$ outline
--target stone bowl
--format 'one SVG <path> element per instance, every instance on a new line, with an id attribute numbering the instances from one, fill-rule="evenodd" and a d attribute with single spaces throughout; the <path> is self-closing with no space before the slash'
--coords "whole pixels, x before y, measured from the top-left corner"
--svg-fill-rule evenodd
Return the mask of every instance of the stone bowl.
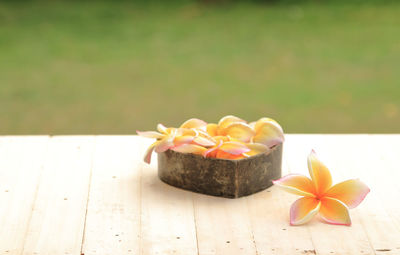
<path id="1" fill-rule="evenodd" d="M 229 198 L 236 198 L 253 194 L 272 186 L 272 180 L 281 178 L 282 150 L 283 146 L 280 144 L 273 148 L 269 154 L 260 154 L 248 158 L 235 160 L 211 158 L 204 158 L 204 156 L 187 153 L 182 153 L 169 150 L 162 153 L 158 153 L 158 175 L 161 180 L 166 183 L 176 187 L 204 194 Z"/>

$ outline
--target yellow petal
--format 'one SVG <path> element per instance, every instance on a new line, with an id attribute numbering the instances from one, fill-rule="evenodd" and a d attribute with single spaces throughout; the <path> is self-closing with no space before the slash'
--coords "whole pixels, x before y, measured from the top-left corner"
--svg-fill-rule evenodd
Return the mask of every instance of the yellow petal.
<path id="1" fill-rule="evenodd" d="M 320 201 L 314 198 L 310 197 L 304 197 L 295 201 L 292 205 L 290 211 L 290 224 L 293 225 L 300 225 L 305 223 L 309 221 L 317 214 L 319 210 L 321 205 Z"/>
<path id="2" fill-rule="evenodd" d="M 166 135 L 170 135 L 178 131 L 178 129 L 176 128 L 168 128 L 166 127 L 162 124 L 158 124 L 157 126 L 157 130 L 161 133 Z"/>
<path id="3" fill-rule="evenodd" d="M 151 163 L 151 159 L 152 153 L 155 147 L 159 142 L 160 141 L 157 141 L 155 142 L 151 145 L 150 145 L 146 151 L 144 158 L 144 163 L 145 161 L 148 165 L 149 164 Z"/>
<path id="4" fill-rule="evenodd" d="M 163 134 L 167 134 L 167 127 L 166 127 L 162 124 L 161 123 L 157 125 L 157 129 L 159 132 Z"/>
<path id="5" fill-rule="evenodd" d="M 277 180 L 271 182 L 274 184 L 290 193 L 302 196 L 313 197 L 315 197 L 315 189 L 313 184 L 311 180 L 305 176 L 297 174 L 289 174 Z"/>
<path id="6" fill-rule="evenodd" d="M 207 132 L 210 136 L 217 136 L 218 126 L 217 124 L 211 123 L 209 124 L 208 124 L 206 128 Z"/>
<path id="7" fill-rule="evenodd" d="M 348 209 L 346 205 L 340 201 L 336 199 L 325 197 L 324 196 L 321 200 L 321 204 L 320 213 L 321 217 L 328 223 L 338 225 L 344 225 L 349 226 L 351 225 L 351 221 Z"/>
<path id="8" fill-rule="evenodd" d="M 249 156 L 253 156 L 259 154 L 265 153 L 266 154 L 270 152 L 270 148 L 267 146 L 263 144 L 257 143 L 249 143 L 245 145 L 251 150 L 248 152 L 246 152 L 246 155 Z"/>
<path id="9" fill-rule="evenodd" d="M 356 207 L 364 200 L 365 196 L 369 193 L 370 189 L 365 184 L 360 181 L 356 179 L 351 179 L 353 180 L 348 180 L 337 184 L 332 187 L 326 192 L 324 196 L 332 198 L 339 200 L 345 204 L 351 209 Z"/>
<path id="10" fill-rule="evenodd" d="M 164 137 L 164 135 L 160 133 L 153 131 L 136 131 L 138 135 L 144 137 L 149 138 L 153 138 L 160 139 Z"/>
<path id="11" fill-rule="evenodd" d="M 257 122 L 255 128 L 256 135 L 253 138 L 253 142 L 260 143 L 264 144 L 270 147 L 272 147 L 283 142 L 284 140 L 284 135 L 283 131 L 279 125 L 274 122 L 270 121 L 266 122 L 266 121 L 262 122 Z"/>
<path id="12" fill-rule="evenodd" d="M 185 144 L 172 148 L 172 150 L 183 153 L 189 153 L 198 154 L 202 155 L 206 150 L 207 149 L 203 147 L 198 145 L 190 144 Z"/>
<path id="13" fill-rule="evenodd" d="M 168 136 L 162 139 L 163 140 L 158 141 L 158 143 L 155 147 L 155 152 L 159 153 L 162 152 L 163 152 L 173 147 L 174 147 L 174 136 Z"/>
<path id="14" fill-rule="evenodd" d="M 216 136 L 212 138 L 218 143 L 221 141 L 224 142 L 228 142 L 229 140 L 229 138 L 225 136 Z"/>
<path id="15" fill-rule="evenodd" d="M 219 150 L 221 150 L 230 154 L 237 155 L 248 152 L 250 149 L 246 147 L 247 146 L 243 144 L 238 142 L 225 142 L 220 146 Z"/>
<path id="16" fill-rule="evenodd" d="M 313 149 L 308 157 L 308 167 L 310 175 L 315 187 L 316 191 L 317 194 L 322 195 L 332 186 L 332 178 L 329 169 L 317 158 L 315 153 Z"/>
<path id="17" fill-rule="evenodd" d="M 194 137 L 193 136 L 189 136 L 185 135 L 183 136 L 179 136 L 175 137 L 174 141 L 174 145 L 177 146 L 184 144 L 187 144 L 191 143 L 194 139 Z"/>
<path id="18" fill-rule="evenodd" d="M 214 146 L 215 144 L 216 143 L 206 138 L 199 136 L 194 138 L 193 142 L 199 145 L 206 147 Z"/>
<path id="19" fill-rule="evenodd" d="M 223 143 L 222 139 L 221 141 L 220 139 L 216 144 L 216 145 L 211 148 L 210 148 L 203 152 L 203 156 L 206 157 L 216 157 L 217 151 L 219 148 Z"/>
<path id="20" fill-rule="evenodd" d="M 177 129 L 177 135 L 188 136 L 192 136 L 194 137 L 198 135 L 198 133 L 196 129 L 178 128 L 180 129 Z"/>
<path id="21" fill-rule="evenodd" d="M 225 159 L 235 160 L 239 159 L 246 158 L 243 154 L 238 154 L 236 155 L 229 153 L 226 152 L 221 150 L 217 150 L 217 152 L 215 156 L 216 158 Z"/>
<path id="22" fill-rule="evenodd" d="M 187 129 L 196 128 L 201 128 L 206 126 L 208 124 L 202 120 L 196 118 L 192 118 L 184 122 L 180 127 L 181 128 L 189 128 Z"/>
<path id="23" fill-rule="evenodd" d="M 228 136 L 236 140 L 243 142 L 249 142 L 251 138 L 255 135 L 255 133 L 251 127 L 245 123 L 233 123 L 226 127 L 224 131 L 226 136 Z"/>
<path id="24" fill-rule="evenodd" d="M 218 125 L 220 134 L 220 135 L 224 135 L 224 130 L 225 128 L 233 123 L 242 122 L 242 123 L 246 123 L 247 122 L 242 119 L 235 116 L 229 115 L 224 117 L 219 121 Z"/>
<path id="25" fill-rule="evenodd" d="M 282 128 L 278 123 L 278 122 L 273 119 L 264 117 L 262 118 L 260 118 L 256 123 L 255 121 L 254 128 L 255 130 L 259 129 L 263 124 L 264 123 L 269 123 L 271 122 L 277 125 L 282 131 L 283 132 Z"/>

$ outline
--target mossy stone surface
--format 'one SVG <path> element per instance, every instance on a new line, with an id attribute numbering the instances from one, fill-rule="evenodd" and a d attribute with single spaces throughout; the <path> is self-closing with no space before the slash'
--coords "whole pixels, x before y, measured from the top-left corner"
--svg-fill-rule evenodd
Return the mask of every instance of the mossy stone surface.
<path id="1" fill-rule="evenodd" d="M 170 150 L 158 154 L 158 174 L 160 179 L 166 183 L 176 187 L 196 192 L 210 195 L 231 198 L 236 198 L 249 195 L 265 189 L 272 185 L 272 180 L 277 179 L 281 177 L 282 150 L 282 143 L 272 149 L 271 153 L 258 155 L 248 158 L 237 160 L 233 160 L 210 158 L 205 158 L 199 155 L 185 153 L 181 153 Z"/>

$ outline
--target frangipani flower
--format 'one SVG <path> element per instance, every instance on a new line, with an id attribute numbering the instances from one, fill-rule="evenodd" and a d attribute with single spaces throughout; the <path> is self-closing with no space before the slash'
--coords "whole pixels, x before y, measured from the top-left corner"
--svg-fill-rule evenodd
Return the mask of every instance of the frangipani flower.
<path id="1" fill-rule="evenodd" d="M 276 121 L 268 118 L 263 118 L 256 122 L 248 124 L 244 119 L 229 115 L 222 118 L 217 124 L 211 123 L 207 123 L 202 120 L 195 118 L 190 119 L 186 121 L 178 128 L 168 128 L 160 124 L 157 127 L 158 132 L 152 131 L 141 132 L 137 131 L 140 136 L 158 139 L 147 150 L 144 159 L 145 163 L 150 163 L 152 151 L 159 153 L 170 149 L 178 152 L 198 154 L 207 157 L 211 157 L 229 159 L 238 159 L 250 157 L 262 153 L 269 153 L 270 149 L 276 145 L 283 142 L 283 130 Z"/>
<path id="2" fill-rule="evenodd" d="M 253 142 L 257 143 L 261 143 L 266 145 L 271 148 L 272 147 L 283 142 L 284 140 L 284 136 L 282 127 L 274 120 L 269 118 L 262 118 L 255 122 L 249 124 L 254 128 L 255 134 L 253 138 L 252 139 Z"/>
<path id="3" fill-rule="evenodd" d="M 186 126 L 194 126 L 196 122 L 199 124 L 196 120 L 191 123 L 187 121 L 179 128 L 167 128 L 161 124 L 158 124 L 157 129 L 160 132 L 150 131 L 144 131 L 146 132 L 137 131 L 138 135 L 149 138 L 155 138 L 158 140 L 152 144 L 147 150 L 145 154 L 144 161 L 149 164 L 151 161 L 151 155 L 153 150 L 158 153 L 163 152 L 169 149 L 192 143 L 201 146 L 212 146 L 216 144 L 213 141 L 201 136 L 197 130 L 193 129 L 186 128 Z M 204 126 L 205 128 L 206 122 Z"/>
<path id="4" fill-rule="evenodd" d="M 249 142 L 254 135 L 255 135 L 255 131 L 243 120 L 237 117 L 230 115 L 224 117 L 220 120 L 218 124 L 207 124 L 207 132 L 212 136 L 226 136 L 232 139 L 237 140 L 243 142 Z"/>
<path id="5" fill-rule="evenodd" d="M 356 208 L 363 200 L 370 190 L 366 185 L 357 179 L 348 180 L 332 186 L 332 178 L 328 169 L 323 163 L 318 160 L 313 150 L 308 157 L 308 166 L 311 179 L 305 176 L 296 174 L 291 174 L 272 182 L 276 185 L 291 193 L 303 196 L 292 204 L 290 211 L 290 225 L 298 225 L 306 223 L 319 213 L 323 220 L 330 224 L 351 226 L 351 221 L 348 209 Z"/>

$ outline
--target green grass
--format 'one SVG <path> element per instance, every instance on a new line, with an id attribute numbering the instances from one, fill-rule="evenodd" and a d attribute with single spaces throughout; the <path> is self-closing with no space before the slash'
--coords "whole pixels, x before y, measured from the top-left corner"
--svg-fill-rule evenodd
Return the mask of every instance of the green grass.
<path id="1" fill-rule="evenodd" d="M 380 2 L 365 4 L 328 3 L 320 2 L 293 4 L 240 3 L 216 5 L 206 5 L 188 1 L 172 4 L 136 4 L 125 2 L 55 2 L 0 3 L 0 134 L 88 134 L 133 133 L 137 130 L 154 129 L 158 122 L 175 126 L 192 116 L 212 122 L 227 114 L 234 114 L 251 121 L 266 115 L 277 119 L 287 132 L 343 133 L 348 132 L 400 133 L 400 3 Z"/>

